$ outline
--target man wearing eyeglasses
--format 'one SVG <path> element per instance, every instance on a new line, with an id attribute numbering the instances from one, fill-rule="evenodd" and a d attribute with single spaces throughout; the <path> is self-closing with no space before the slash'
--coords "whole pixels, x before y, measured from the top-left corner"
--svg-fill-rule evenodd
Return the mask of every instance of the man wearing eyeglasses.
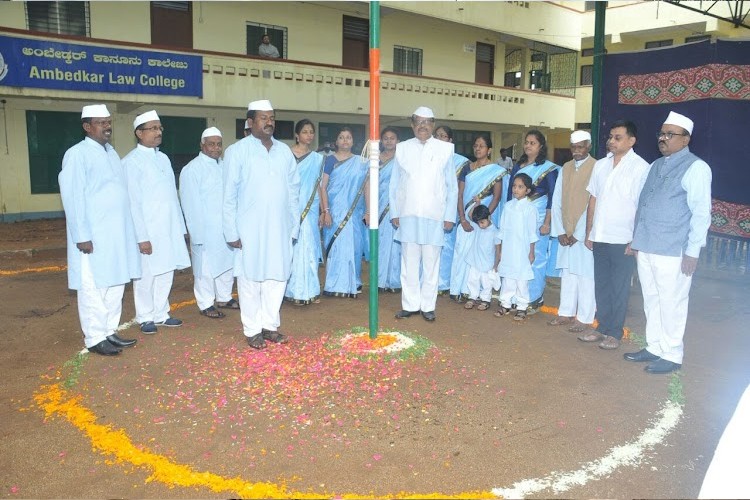
<path id="1" fill-rule="evenodd" d="M 79 319 L 88 351 L 108 356 L 120 354 L 121 348 L 134 345 L 137 340 L 118 337 L 117 330 L 121 315 L 124 285 L 133 278 L 139 277 L 141 273 L 133 224 L 130 212 L 126 181 L 119 156 L 110 144 L 112 132 L 112 118 L 105 104 L 83 106 L 81 118 L 86 138 L 65 152 L 59 177 L 60 190 L 66 218 L 69 288 L 77 290 Z"/>
<path id="2" fill-rule="evenodd" d="M 638 273 L 641 284 L 647 321 L 646 332 L 647 347 L 637 352 L 624 354 L 625 360 L 650 363 L 644 369 L 650 373 L 667 373 L 680 369 L 683 357 L 683 340 L 687 317 L 689 292 L 701 249 L 706 245 L 707 232 L 711 221 L 711 171 L 708 164 L 691 152 L 688 146 L 694 126 L 692 119 L 671 111 L 657 136 L 659 149 L 663 156 L 653 163 L 640 196 L 631 248 L 637 252 Z"/>
<path id="3" fill-rule="evenodd" d="M 418 107 L 411 117 L 412 127 L 415 137 L 397 145 L 389 188 L 389 197 L 391 221 L 397 229 L 394 238 L 402 244 L 401 268 L 402 308 L 396 315 L 397 320 L 406 318 L 421 311 L 423 318 L 428 321 L 434 321 L 438 284 L 440 256 L 444 240 L 444 233 L 452 229 L 455 219 L 458 191 L 453 163 L 454 144 L 433 138 L 435 116 L 430 108 Z M 420 284 L 420 267 L 422 272 Z"/>
<path id="4" fill-rule="evenodd" d="M 169 158 L 157 149 L 162 141 L 163 128 L 156 111 L 152 110 L 136 116 L 133 124 L 137 145 L 123 160 L 128 183 L 131 208 L 141 258 L 142 276 L 133 282 L 136 315 L 142 334 L 156 334 L 157 326 L 176 327 L 182 326 L 182 321 L 169 316 L 169 298 L 175 269 L 191 267 L 185 239 L 186 229 L 176 190 L 175 178 Z"/>

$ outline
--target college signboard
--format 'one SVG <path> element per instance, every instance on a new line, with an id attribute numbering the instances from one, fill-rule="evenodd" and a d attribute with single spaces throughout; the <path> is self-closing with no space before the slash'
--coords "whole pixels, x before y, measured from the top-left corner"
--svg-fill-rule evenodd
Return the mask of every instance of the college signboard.
<path id="1" fill-rule="evenodd" d="M 6 36 L 0 36 L 0 86 L 25 87 L 79 91 L 172 95 L 202 97 L 202 57 L 198 56 L 152 51 L 134 50 Z"/>

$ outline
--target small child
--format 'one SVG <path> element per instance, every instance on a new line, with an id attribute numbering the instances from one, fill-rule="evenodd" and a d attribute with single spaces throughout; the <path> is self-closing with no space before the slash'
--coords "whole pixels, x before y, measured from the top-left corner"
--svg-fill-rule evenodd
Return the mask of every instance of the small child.
<path id="1" fill-rule="evenodd" d="M 528 283 L 533 277 L 534 248 L 537 237 L 537 210 L 527 197 L 533 190 L 532 180 L 527 174 L 521 173 L 515 176 L 512 186 L 513 199 L 506 204 L 501 215 L 500 228 L 497 234 L 496 263 L 498 273 L 502 278 L 502 285 L 500 295 L 500 307 L 494 315 L 499 317 L 509 314 L 511 310 L 511 300 L 515 297 L 517 311 L 513 319 L 521 322 L 526 318 L 529 299 Z"/>
<path id="2" fill-rule="evenodd" d="M 489 208 L 481 204 L 479 199 L 475 198 L 473 207 L 469 210 L 468 217 L 473 230 L 470 234 L 471 240 L 465 260 L 468 265 L 467 285 L 468 291 L 468 300 L 465 305 L 465 309 L 471 309 L 476 306 L 477 310 L 483 311 L 488 309 L 490 305 L 492 289 L 495 285 L 496 277 L 494 261 L 495 257 L 495 240 L 497 228 L 492 225 Z"/>

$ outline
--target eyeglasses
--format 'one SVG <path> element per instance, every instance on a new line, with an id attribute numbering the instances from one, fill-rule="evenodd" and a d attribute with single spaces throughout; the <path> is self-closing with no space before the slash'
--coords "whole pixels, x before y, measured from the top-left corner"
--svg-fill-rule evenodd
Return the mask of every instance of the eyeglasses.
<path id="1" fill-rule="evenodd" d="M 145 127 L 139 130 L 147 131 L 156 132 L 162 132 L 164 131 L 164 127 L 162 126 L 153 126 L 151 127 L 145 128 Z"/>
<path id="2" fill-rule="evenodd" d="M 663 137 L 667 139 L 667 140 L 671 140 L 674 136 L 686 136 L 689 134 L 685 133 L 664 132 L 658 132 L 657 135 L 657 139 L 661 139 Z"/>
<path id="3" fill-rule="evenodd" d="M 424 119 L 420 120 L 412 119 L 412 124 L 416 126 L 421 126 L 434 123 L 434 118 L 430 118 L 428 119 Z"/>

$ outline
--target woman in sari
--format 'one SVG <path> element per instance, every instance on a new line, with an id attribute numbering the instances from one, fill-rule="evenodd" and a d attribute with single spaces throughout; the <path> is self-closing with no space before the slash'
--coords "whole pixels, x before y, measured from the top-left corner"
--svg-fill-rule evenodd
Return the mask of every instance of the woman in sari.
<path id="1" fill-rule="evenodd" d="M 441 252 L 439 276 L 438 291 L 439 294 L 449 293 L 450 288 L 451 270 L 457 231 L 459 226 L 458 221 L 458 211 L 456 211 L 453 229 L 449 232 L 445 232 L 444 244 Z M 434 135 L 437 139 L 447 142 L 453 143 L 453 130 L 444 124 L 436 128 Z M 453 158 L 457 182 L 461 173 L 470 163 L 469 159 L 455 152 Z"/>
<path id="2" fill-rule="evenodd" d="M 310 148 L 315 138 L 315 127 L 309 119 L 302 119 L 295 125 L 295 144 L 291 149 L 296 159 L 300 178 L 300 189 L 299 200 L 301 217 L 299 235 L 293 247 L 292 269 L 285 293 L 285 299 L 297 305 L 305 305 L 319 302 L 320 284 L 318 273 L 319 262 L 323 259 L 320 238 L 319 215 L 327 207 L 320 205 L 320 190 L 323 173 L 324 157 Z"/>
<path id="3" fill-rule="evenodd" d="M 389 215 L 389 188 L 393 164 L 393 160 L 399 140 L 397 128 L 387 127 L 381 132 L 381 147 L 379 175 L 378 218 L 378 290 L 396 293 L 401 289 L 400 273 L 401 267 L 401 243 L 394 240 L 395 231 Z M 365 216 L 366 228 L 369 228 L 371 214 L 369 195 L 369 178 L 368 176 L 365 192 L 367 210 Z"/>
<path id="4" fill-rule="evenodd" d="M 361 272 L 363 252 L 363 243 L 362 220 L 364 216 L 365 206 L 363 194 L 367 171 L 367 164 L 358 156 L 352 154 L 353 138 L 351 129 L 345 127 L 340 130 L 336 140 L 336 153 L 326 158 L 321 185 L 321 206 L 323 210 L 321 217 L 321 223 L 323 230 L 326 265 L 326 275 L 323 295 L 330 296 L 356 298 L 361 288 Z"/>
<path id="5" fill-rule="evenodd" d="M 505 200 L 504 193 L 508 191 L 509 171 L 490 160 L 492 141 L 488 134 L 482 133 L 477 136 L 473 145 L 473 150 L 476 161 L 465 167 L 459 177 L 458 205 L 460 226 L 457 230 L 450 280 L 450 296 L 460 303 L 467 291 L 468 264 L 465 259 L 470 246 L 471 239 L 470 234 L 473 230 L 467 219 L 469 210 L 473 203 L 473 199 L 477 196 L 481 199 L 481 203 L 489 208 L 491 214 L 490 219 L 495 227 L 499 227 L 500 216 Z"/>
<path id="6" fill-rule="evenodd" d="M 533 194 L 529 196 L 529 200 L 533 203 L 537 210 L 538 234 L 539 239 L 535 245 L 535 259 L 532 267 L 534 275 L 533 279 L 529 284 L 529 313 L 535 313 L 543 303 L 543 296 L 546 280 L 548 262 L 550 254 L 550 246 L 556 243 L 556 238 L 550 238 L 551 220 L 551 207 L 554 189 L 560 167 L 547 159 L 547 148 L 545 136 L 538 130 L 532 129 L 526 133 L 523 147 L 524 153 L 511 171 L 511 180 L 517 173 L 524 173 L 530 176 L 534 187 Z M 512 199 L 512 193 L 507 189 L 507 200 Z"/>

